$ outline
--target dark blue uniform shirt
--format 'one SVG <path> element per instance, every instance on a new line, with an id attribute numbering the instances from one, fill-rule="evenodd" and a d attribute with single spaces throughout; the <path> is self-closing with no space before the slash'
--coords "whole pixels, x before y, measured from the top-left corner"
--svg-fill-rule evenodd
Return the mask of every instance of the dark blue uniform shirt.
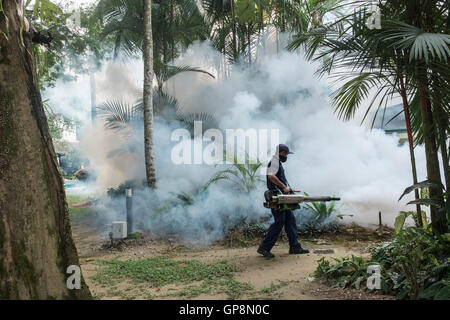
<path id="1" fill-rule="evenodd" d="M 280 181 L 286 186 L 288 186 L 287 179 L 286 180 L 284 169 L 280 160 L 273 157 L 272 161 L 269 162 L 267 171 L 275 174 Z M 280 188 L 270 181 L 268 175 L 266 175 L 267 187 L 269 190 L 273 190 L 277 188 L 281 189 Z M 276 173 L 274 171 L 275 168 L 271 167 L 273 161 L 278 161 L 279 164 L 278 169 Z"/>

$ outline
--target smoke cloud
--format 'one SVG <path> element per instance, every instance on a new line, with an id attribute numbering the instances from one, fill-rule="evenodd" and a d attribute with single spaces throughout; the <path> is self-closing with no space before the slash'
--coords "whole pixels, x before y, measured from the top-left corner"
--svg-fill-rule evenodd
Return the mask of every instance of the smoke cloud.
<path id="1" fill-rule="evenodd" d="M 314 74 L 315 66 L 305 60 L 301 54 L 281 51 L 277 54 L 261 55 L 253 66 L 233 66 L 230 78 L 223 77 L 218 69 L 224 58 L 206 42 L 193 44 L 175 64 L 197 67 L 217 75 L 216 79 L 200 73 L 183 73 L 168 81 L 165 86 L 166 93 L 176 96 L 183 112 L 205 112 L 212 115 L 219 129 L 278 129 L 281 143 L 287 144 L 295 154 L 291 155 L 284 166 L 290 186 L 313 195 L 332 195 L 341 197 L 339 208 L 342 213 L 353 214 L 345 221 L 368 225 L 378 223 L 378 212 L 382 211 L 384 223 L 392 224 L 399 210 L 413 209 L 404 205 L 412 198 L 397 201 L 404 188 L 412 184 L 409 151 L 407 145 L 399 146 L 398 137 L 385 134 L 382 130 L 369 130 L 355 121 L 344 122 L 336 118 L 328 100 L 331 89 L 327 79 L 319 80 Z M 206 244 L 223 237 L 227 229 L 243 219 L 270 217 L 270 210 L 263 208 L 265 177 L 257 189 L 249 193 L 238 189 L 236 185 L 228 181 L 214 183 L 204 192 L 198 192 L 207 183 L 214 173 L 227 166 L 195 165 L 174 165 L 171 160 L 171 150 L 178 143 L 170 140 L 172 132 L 186 125 L 176 120 L 169 121 L 156 116 L 154 124 L 154 150 L 158 187 L 156 191 L 135 191 L 133 205 L 138 227 L 162 234 L 175 234 L 186 242 Z M 133 153 L 112 157 L 108 156 L 113 149 L 129 147 L 130 141 L 111 131 L 106 130 L 100 120 L 94 128 L 87 122 L 78 148 L 89 160 L 98 177 L 92 186 L 99 190 L 114 187 L 127 180 L 145 178 L 142 145 Z M 109 63 L 96 75 L 97 103 L 119 99 L 132 103 L 142 88 L 142 65 L 139 60 L 127 64 Z M 84 110 L 84 114 L 90 113 L 88 84 L 90 79 L 81 77 L 77 82 L 58 85 L 47 92 L 49 99 L 69 110 Z M 105 204 L 110 208 L 111 220 L 124 217 L 124 199 L 119 199 Z M 425 161 L 422 147 L 416 147 L 416 156 L 419 179 L 425 179 Z M 190 195 L 193 201 L 191 205 L 185 205 L 174 196 L 182 192 Z M 142 130 L 135 127 L 136 139 L 143 145 Z"/>

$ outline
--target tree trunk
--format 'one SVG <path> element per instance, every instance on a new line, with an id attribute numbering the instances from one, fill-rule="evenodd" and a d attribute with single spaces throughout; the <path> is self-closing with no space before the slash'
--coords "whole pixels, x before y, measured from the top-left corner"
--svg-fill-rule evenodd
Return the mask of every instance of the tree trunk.
<path id="1" fill-rule="evenodd" d="M 274 24 L 275 28 L 276 44 L 276 52 L 278 56 L 279 50 L 279 46 L 278 29 L 278 20 L 277 22 L 278 16 L 278 5 L 276 0 L 275 1 L 275 18 Z"/>
<path id="2" fill-rule="evenodd" d="M 411 124 L 411 120 L 409 111 L 409 107 L 407 99 L 407 95 L 405 85 L 403 80 L 403 76 L 399 76 L 400 83 L 400 87 L 403 105 L 406 125 L 407 129 L 408 140 L 409 146 L 411 163 L 413 179 L 413 184 L 418 184 L 416 165 L 415 157 L 414 152 L 414 144 L 412 131 Z M 417 222 L 418 226 L 423 227 L 421 208 L 419 204 L 416 205 L 417 215 Z M 420 199 L 418 189 L 415 189 L 415 199 L 418 200 Z"/>
<path id="3" fill-rule="evenodd" d="M 252 60 L 251 43 L 251 33 L 250 24 L 248 24 L 247 27 L 248 27 L 247 29 L 248 45 L 249 62 L 249 66 L 250 65 L 252 64 Z"/>
<path id="4" fill-rule="evenodd" d="M 170 21 L 171 37 L 171 42 L 172 40 L 171 47 L 171 59 L 173 63 L 175 59 L 175 36 L 174 17 L 174 0 L 171 0 L 171 5 L 170 9 L 171 13 L 170 12 L 171 17 Z"/>
<path id="5" fill-rule="evenodd" d="M 233 53 L 234 62 L 236 62 L 238 58 L 237 39 L 237 34 L 235 17 L 234 8 L 234 0 L 231 0 L 231 6 L 232 24 L 232 29 Z"/>
<path id="6" fill-rule="evenodd" d="M 449 120 L 447 115 L 445 111 L 443 110 L 440 99 L 434 99 L 434 110 L 435 120 L 437 125 L 438 137 L 438 144 L 441 150 L 441 156 L 443 163 L 444 174 L 444 178 L 446 189 L 447 196 L 448 196 L 450 200 L 450 167 L 447 146 L 447 129 L 449 124 Z"/>
<path id="7" fill-rule="evenodd" d="M 96 94 L 95 75 L 95 71 L 94 71 L 92 66 L 91 66 L 89 71 L 90 75 L 90 85 L 91 105 L 91 117 L 92 125 L 96 124 L 95 123 L 96 118 L 97 114 L 96 105 Z"/>
<path id="8" fill-rule="evenodd" d="M 429 104 L 425 90 L 421 86 L 419 89 L 421 108 L 423 130 L 427 167 L 427 173 L 428 179 L 441 183 L 441 179 L 438 154 L 436 144 L 436 138 L 435 129 L 433 126 L 433 117 L 431 108 Z M 445 214 L 439 213 L 439 208 L 435 206 L 430 206 L 431 221 L 433 229 L 437 232 L 442 234 L 446 232 L 447 226 Z M 443 198 L 442 190 L 436 187 L 429 187 L 429 194 L 430 198 L 439 199 Z"/>
<path id="9" fill-rule="evenodd" d="M 153 103 L 152 94 L 153 92 L 152 87 L 154 75 L 153 68 L 153 54 L 152 31 L 151 9 L 152 1 L 150 0 L 144 0 L 144 51 L 143 55 L 144 65 L 144 94 L 143 98 L 144 108 L 144 136 L 145 160 L 146 174 L 148 187 L 153 189 L 156 188 L 156 178 L 153 154 Z"/>
<path id="10" fill-rule="evenodd" d="M 81 290 L 68 290 L 66 282 L 68 265 L 79 265 L 76 247 L 73 241 L 62 179 L 58 170 L 57 159 L 49 132 L 37 81 L 35 70 L 30 52 L 33 52 L 30 34 L 23 30 L 23 42 L 21 38 L 21 18 L 17 8 L 23 8 L 23 1 L 0 0 L 3 4 L 4 13 L 0 13 L 0 30 L 8 34 L 8 40 L 0 32 L 0 264 L 0 299 L 90 299 L 91 295 L 81 276 Z M 9 21 L 8 28 L 5 16 Z"/>
<path id="11" fill-rule="evenodd" d="M 443 163 L 444 173 L 444 177 L 446 188 L 446 192 L 450 200 L 450 167 L 447 147 L 446 143 L 446 139 L 447 135 L 446 129 L 448 126 L 448 119 L 445 118 L 445 112 L 441 108 L 436 105 L 437 117 L 438 130 L 439 132 L 438 137 L 439 145 L 441 149 L 441 155 Z"/>

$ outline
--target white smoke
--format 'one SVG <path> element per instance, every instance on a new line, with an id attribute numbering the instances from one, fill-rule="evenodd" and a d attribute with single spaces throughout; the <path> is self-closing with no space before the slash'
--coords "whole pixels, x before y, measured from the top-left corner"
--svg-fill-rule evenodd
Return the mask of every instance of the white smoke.
<path id="1" fill-rule="evenodd" d="M 212 112 L 221 118 L 220 124 L 226 128 L 280 128 L 280 141 L 287 144 L 294 150 L 285 166 L 290 184 L 296 188 L 317 195 L 336 195 L 342 197 L 343 211 L 355 215 L 354 220 L 360 224 L 378 223 L 378 211 L 382 212 L 386 222 L 391 224 L 399 210 L 409 210 L 404 205 L 406 201 L 397 201 L 404 188 L 412 184 L 409 150 L 407 145 L 398 146 L 399 139 L 380 130 L 369 130 L 355 121 L 345 122 L 338 119 L 329 105 L 328 98 L 330 89 L 326 79 L 320 82 L 314 74 L 315 66 L 304 60 L 300 54 L 283 52 L 278 55 L 265 56 L 253 74 L 247 70 L 233 70 L 232 78 L 224 82 L 211 82 L 200 90 L 191 91 L 187 99 L 180 95 L 179 99 L 186 109 L 200 105 L 207 106 L 204 110 Z M 209 48 L 204 43 L 191 46 L 190 54 L 177 63 L 183 64 L 187 62 L 200 64 Z M 206 81 L 195 74 L 183 74 L 176 78 L 176 92 L 181 92 L 191 84 Z M 415 151 L 420 180 L 425 178 L 425 160 L 423 148 L 417 147 Z"/>
<path id="2" fill-rule="evenodd" d="M 183 73 L 168 81 L 164 89 L 170 94 L 174 94 L 185 112 L 207 112 L 213 115 L 220 129 L 280 129 L 280 142 L 287 144 L 295 154 L 290 155 L 285 167 L 288 179 L 292 187 L 316 195 L 332 195 L 341 197 L 341 212 L 355 215 L 347 220 L 365 225 L 377 223 L 379 210 L 383 215 L 383 222 L 391 224 L 400 210 L 413 209 L 404 205 L 408 199 L 397 201 L 404 188 L 412 184 L 408 146 L 398 146 L 398 139 L 379 130 L 370 131 L 355 121 L 345 122 L 338 119 L 331 108 L 328 99 L 330 89 L 327 79 L 319 80 L 314 74 L 315 66 L 305 60 L 300 54 L 284 52 L 260 57 L 257 64 L 250 67 L 233 66 L 231 78 L 223 79 L 217 69 L 223 57 L 206 43 L 195 43 L 176 61 L 176 65 L 190 65 L 217 74 L 216 79 L 197 73 Z M 241 219 L 270 216 L 270 211 L 262 207 L 264 182 L 252 193 L 236 192 L 230 183 L 214 183 L 205 194 L 193 192 L 204 186 L 215 172 L 225 168 L 205 165 L 174 165 L 171 160 L 171 150 L 177 144 L 169 139 L 173 131 L 182 125 L 176 121 L 169 122 L 156 118 L 154 125 L 154 149 L 158 187 L 156 193 L 149 191 L 135 193 L 134 207 L 140 224 L 155 232 L 172 232 L 189 241 L 196 239 L 205 244 L 223 236 L 225 230 Z M 127 142 L 116 139 L 101 126 L 86 129 L 79 147 L 96 169 L 98 187 L 117 187 L 121 182 L 139 177 L 145 178 L 142 153 L 119 160 L 107 156 L 109 152 Z M 97 76 L 97 101 L 120 99 L 131 101 L 142 86 L 142 63 L 136 61 L 128 65 L 109 64 Z M 61 85 L 50 91 L 49 99 L 57 99 L 61 105 L 70 106 L 74 94 L 86 96 L 85 105 L 89 99 L 89 92 L 74 88 L 78 86 L 85 89 L 89 79 L 85 78 L 74 84 L 71 91 L 64 84 L 64 92 L 52 96 L 52 90 L 61 90 Z M 172 203 L 173 193 L 191 193 L 195 201 L 190 207 Z M 425 179 L 425 161 L 422 146 L 415 149 L 419 179 Z M 118 212 L 122 215 L 123 205 L 120 201 Z"/>

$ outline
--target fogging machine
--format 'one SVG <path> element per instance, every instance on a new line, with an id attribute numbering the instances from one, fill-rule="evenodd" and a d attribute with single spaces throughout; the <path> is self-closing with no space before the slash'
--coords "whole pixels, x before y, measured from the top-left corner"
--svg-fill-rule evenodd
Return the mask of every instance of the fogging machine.
<path id="1" fill-rule="evenodd" d="M 319 202 L 340 201 L 340 198 L 327 196 L 304 196 L 295 193 L 301 191 L 293 191 L 289 194 L 283 194 L 280 189 L 276 189 L 272 190 L 267 190 L 264 194 L 265 199 L 264 206 L 265 208 L 274 209 L 279 211 L 300 209 L 300 203 L 307 202 Z"/>

